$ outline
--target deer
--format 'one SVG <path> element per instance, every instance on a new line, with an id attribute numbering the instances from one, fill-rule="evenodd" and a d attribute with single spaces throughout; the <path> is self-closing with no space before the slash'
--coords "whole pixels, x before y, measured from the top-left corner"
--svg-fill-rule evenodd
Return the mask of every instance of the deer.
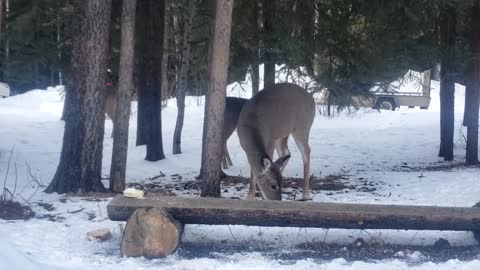
<path id="1" fill-rule="evenodd" d="M 237 125 L 240 113 L 244 105 L 248 99 L 243 98 L 231 97 L 226 97 L 226 102 L 224 115 L 223 138 L 222 136 L 223 148 L 222 166 L 224 169 L 228 169 L 228 167 L 233 165 L 232 161 L 229 154 L 227 147 L 227 142 L 237 127 Z"/>
<path id="2" fill-rule="evenodd" d="M 256 185 L 260 190 L 264 200 L 281 200 L 282 190 L 282 172 L 291 156 L 288 147 L 288 137 L 292 136 L 302 155 L 303 163 L 303 193 L 302 200 L 310 200 L 310 158 L 309 133 L 315 117 L 315 103 L 313 97 L 300 86 L 289 83 L 278 83 L 270 86 L 259 92 L 245 104 L 240 114 L 237 126 L 237 132 L 241 146 L 246 154 L 251 173 L 248 195 L 249 199 L 255 199 Z M 273 155 L 275 149 L 280 157 L 273 163 Z"/>
<path id="3" fill-rule="evenodd" d="M 227 146 L 227 141 L 231 136 L 235 130 L 237 126 L 238 119 L 241 111 L 244 105 L 248 99 L 243 98 L 231 97 L 226 97 L 226 105 L 224 115 L 224 121 L 223 136 L 222 140 L 223 144 L 223 149 L 222 166 L 224 169 L 228 169 L 228 167 L 234 165 L 230 157 Z M 113 88 L 107 92 L 105 110 L 108 117 L 112 120 L 113 126 L 112 133 L 111 137 L 113 137 L 113 132 L 115 124 L 116 96 L 116 92 Z"/>
<path id="4" fill-rule="evenodd" d="M 113 126 L 111 136 L 113 138 L 115 124 L 115 120 L 116 100 L 116 89 L 109 89 L 107 92 L 106 98 L 105 111 L 107 115 L 112 121 Z"/>

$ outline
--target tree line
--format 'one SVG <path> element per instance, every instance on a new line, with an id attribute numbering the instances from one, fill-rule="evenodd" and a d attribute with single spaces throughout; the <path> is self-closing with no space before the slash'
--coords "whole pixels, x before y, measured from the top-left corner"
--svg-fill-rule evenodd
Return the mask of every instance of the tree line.
<path id="1" fill-rule="evenodd" d="M 138 103 L 137 145 L 146 145 L 146 160 L 153 161 L 164 159 L 161 118 L 162 99 L 177 97 L 178 114 L 173 143 L 174 154 L 180 154 L 185 95 L 206 95 L 201 177 L 206 180 L 203 195 L 219 196 L 220 161 L 211 156 L 221 152 L 215 146 L 221 140 L 214 134 L 206 134 L 211 130 L 221 130 L 221 115 L 224 109 L 225 84 L 243 80 L 247 75 L 252 79 L 252 94 L 275 82 L 275 65 L 284 65 L 314 79 L 316 84 L 314 91 L 327 91 L 330 102 L 347 107 L 353 96 L 370 95 L 369 90 L 374 86 L 384 87 L 405 74 L 410 69 L 424 71 L 440 65 L 441 129 L 440 156 L 447 160 L 453 160 L 454 106 L 454 82 L 467 85 L 464 125 L 468 127 L 466 163 L 478 163 L 478 110 L 480 79 L 479 75 L 480 25 L 478 0 L 403 0 L 399 1 L 363 0 L 236 0 L 142 0 L 132 1 L 110 0 L 89 1 L 19 0 L 0 0 L 0 52 L 1 62 L 0 79 L 10 84 L 16 92 L 65 82 L 66 92 L 64 113 L 65 133 L 60 164 L 48 191 L 64 192 L 77 191 L 104 191 L 100 179 L 105 99 L 105 80 L 108 67 L 118 76 L 118 103 L 125 109 L 134 93 Z M 118 110 L 113 144 L 125 148 L 128 129 L 125 125 L 126 110 Z M 112 167 L 112 174 L 124 179 L 124 169 Z M 259 79 L 259 64 L 264 64 L 263 86 Z M 125 161 L 127 152 L 113 148 L 123 154 L 113 156 Z M 115 187 L 114 180 L 110 188 L 119 192 Z"/>

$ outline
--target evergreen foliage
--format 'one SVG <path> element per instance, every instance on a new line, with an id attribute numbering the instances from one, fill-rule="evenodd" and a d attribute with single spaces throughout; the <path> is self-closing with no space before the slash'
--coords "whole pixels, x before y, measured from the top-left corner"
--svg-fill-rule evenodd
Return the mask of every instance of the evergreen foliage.
<path id="1" fill-rule="evenodd" d="M 404 0 L 394 1 L 372 0 L 279 0 L 275 2 L 272 19 L 273 29 L 268 33 L 262 32 L 262 1 L 242 0 L 234 3 L 230 62 L 228 79 L 229 83 L 243 80 L 252 63 L 263 62 L 264 51 L 268 49 L 273 52 L 276 64 L 285 64 L 286 68 L 305 71 L 317 81 L 317 90 L 326 90 L 337 98 L 337 103 L 348 104 L 352 95 L 368 95 L 373 85 L 384 86 L 404 75 L 408 69 L 425 70 L 438 63 L 441 54 L 450 53 L 456 66 L 455 81 L 464 83 L 470 55 L 469 46 L 470 17 L 469 13 L 473 0 Z M 70 56 L 71 23 L 73 10 L 69 0 L 12 0 L 5 30 L 0 36 L 1 80 L 10 84 L 15 93 L 34 88 L 41 88 L 59 83 L 59 73 L 66 74 Z M 190 95 L 201 95 L 205 93 L 208 67 L 207 62 L 208 37 L 211 14 L 208 0 L 197 0 L 193 25 L 191 68 L 189 72 L 188 87 Z M 183 23 L 187 0 L 171 1 L 171 33 L 169 53 L 169 64 L 170 96 L 174 95 L 180 64 L 180 47 L 183 37 Z M 458 15 L 458 36 L 454 53 L 442 51 L 438 44 L 438 18 L 440 9 L 446 5 L 455 5 Z M 121 0 L 112 0 L 112 9 L 109 68 L 117 73 L 120 41 L 120 18 Z"/>

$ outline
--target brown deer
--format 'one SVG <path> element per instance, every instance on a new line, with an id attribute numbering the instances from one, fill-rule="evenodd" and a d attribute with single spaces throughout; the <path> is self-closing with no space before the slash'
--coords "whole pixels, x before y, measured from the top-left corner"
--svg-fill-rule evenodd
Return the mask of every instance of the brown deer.
<path id="1" fill-rule="evenodd" d="M 244 105 L 248 99 L 233 97 L 226 97 L 226 106 L 224 116 L 223 143 L 223 152 L 222 165 L 224 169 L 227 169 L 228 167 L 233 165 L 227 147 L 227 141 L 233 133 L 237 126 L 238 119 L 241 111 Z M 106 111 L 107 116 L 112 120 L 114 128 L 114 124 L 116 105 L 116 92 L 113 88 L 107 92 L 105 112 Z M 113 128 L 111 137 L 113 137 Z"/>
<path id="2" fill-rule="evenodd" d="M 251 170 L 251 177 L 248 197 L 251 199 L 255 197 L 256 188 L 257 184 L 264 199 L 273 200 L 281 200 L 282 186 L 282 172 L 290 157 L 290 152 L 287 145 L 289 134 L 293 137 L 302 154 L 304 178 L 303 185 L 303 200 L 310 200 L 309 174 L 310 158 L 309 133 L 315 117 L 315 104 L 311 95 L 299 86 L 288 83 L 281 83 L 270 86 L 261 91 L 245 104 L 238 120 L 237 131 L 241 146 L 246 153 Z M 273 155 L 275 148 L 279 156 L 278 160 L 272 162 Z"/>
<path id="3" fill-rule="evenodd" d="M 108 117 L 112 120 L 113 126 L 111 136 L 113 139 L 113 133 L 115 125 L 114 126 L 115 120 L 114 122 L 115 117 L 116 103 L 116 89 L 109 89 L 107 92 L 105 108 L 105 111 Z"/>
<path id="4" fill-rule="evenodd" d="M 248 100 L 248 99 L 233 97 L 226 97 L 226 105 L 224 115 L 223 140 L 223 150 L 222 167 L 225 169 L 233 165 L 227 147 L 227 141 L 237 127 L 237 125 L 240 113 L 244 105 Z"/>

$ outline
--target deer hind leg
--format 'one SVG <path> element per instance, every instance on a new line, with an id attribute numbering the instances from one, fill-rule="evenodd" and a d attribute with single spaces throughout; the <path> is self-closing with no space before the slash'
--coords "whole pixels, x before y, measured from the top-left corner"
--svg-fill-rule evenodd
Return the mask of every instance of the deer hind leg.
<path id="1" fill-rule="evenodd" d="M 280 159 L 280 157 L 283 157 L 291 154 L 288 148 L 288 136 L 287 136 L 276 141 L 275 146 L 276 151 Z M 288 162 L 288 159 L 280 169 L 282 173 Z"/>
<path id="2" fill-rule="evenodd" d="M 225 142 L 224 149 L 226 150 L 224 150 L 226 162 L 228 166 L 233 166 L 233 164 L 229 154 L 227 146 L 227 142 Z"/>
<path id="3" fill-rule="evenodd" d="M 293 133 L 292 135 L 299 149 L 302 154 L 304 174 L 303 189 L 303 195 L 302 199 L 305 200 L 310 200 L 310 171 L 309 173 L 310 167 L 310 147 L 308 143 L 308 133 L 310 132 L 302 133 L 304 132 L 300 132 L 296 133 Z"/>

